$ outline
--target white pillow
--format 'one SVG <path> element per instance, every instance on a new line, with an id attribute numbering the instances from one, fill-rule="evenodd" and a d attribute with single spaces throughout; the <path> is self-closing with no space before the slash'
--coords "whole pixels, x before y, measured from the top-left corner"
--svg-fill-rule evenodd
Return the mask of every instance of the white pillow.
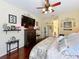
<path id="1" fill-rule="evenodd" d="M 64 51 L 67 47 L 67 45 L 66 38 L 63 36 L 59 36 L 61 37 L 57 38 L 58 44 L 58 48 L 56 49 L 60 52 Z"/>

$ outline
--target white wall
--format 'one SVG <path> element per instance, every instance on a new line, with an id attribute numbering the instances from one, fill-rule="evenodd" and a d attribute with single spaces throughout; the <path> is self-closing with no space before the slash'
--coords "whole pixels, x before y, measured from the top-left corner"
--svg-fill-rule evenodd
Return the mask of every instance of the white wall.
<path id="1" fill-rule="evenodd" d="M 79 9 L 77 10 L 73 10 L 70 12 L 61 14 L 59 17 L 60 22 L 59 29 L 59 33 L 61 33 L 67 35 L 74 32 L 79 32 L 79 15 L 78 17 L 79 13 Z M 64 19 L 66 19 L 67 18 L 72 18 L 71 22 L 72 21 L 73 22 L 72 25 L 72 30 L 71 31 L 67 30 L 63 30 L 64 27 L 63 24 L 64 21 L 68 21 Z M 74 23 L 75 23 L 75 24 L 74 25 Z"/>
<path id="2" fill-rule="evenodd" d="M 33 14 L 26 11 L 22 9 L 21 9 L 9 4 L 6 2 L 2 0 L 0 0 L 0 56 L 2 56 L 6 54 L 6 42 L 13 36 L 15 36 L 17 40 L 18 38 L 20 41 L 20 47 L 23 47 L 24 45 L 24 30 L 22 27 L 21 31 L 17 32 L 18 31 L 8 31 L 6 35 L 6 32 L 4 32 L 2 27 L 4 23 L 5 24 L 6 24 L 10 26 L 15 24 L 12 24 L 8 22 L 9 20 L 8 15 L 11 14 L 17 16 L 17 25 L 16 23 L 15 26 L 19 25 L 20 27 L 21 23 L 21 15 L 30 16 L 28 17 L 34 18 L 37 22 L 38 20 L 39 24 L 40 30 L 39 29 L 40 33 L 40 38 L 44 38 L 44 27 L 46 27 L 46 22 L 47 24 L 48 20 L 41 19 L 41 18 L 34 15 Z"/>
<path id="3" fill-rule="evenodd" d="M 22 28 L 21 31 L 17 32 L 18 31 L 8 31 L 6 35 L 6 32 L 4 32 L 2 27 L 4 23 L 5 24 L 6 24 L 10 26 L 10 25 L 14 25 L 12 24 L 11 24 L 7 21 L 9 21 L 8 15 L 10 14 L 18 16 L 17 17 L 17 24 L 15 24 L 15 26 L 19 25 L 20 27 L 21 23 L 21 15 L 26 15 L 27 17 L 28 13 L 27 12 L 14 6 L 7 3 L 1 0 L 0 1 L 0 56 L 2 56 L 6 54 L 6 42 L 13 36 L 15 36 L 17 40 L 18 38 L 20 42 L 19 45 L 20 43 L 20 47 L 23 47 L 24 43 L 24 32 Z M 33 16 L 32 15 L 32 17 L 33 17 Z"/>
<path id="4" fill-rule="evenodd" d="M 45 38 L 44 27 L 46 27 L 46 32 L 47 30 L 46 35 L 48 35 L 48 29 L 47 28 L 48 24 L 46 23 L 49 23 L 51 19 L 44 19 L 40 17 L 37 18 L 36 16 L 36 21 L 38 21 L 38 25 L 40 29 L 41 30 L 37 30 L 37 34 L 39 31 L 40 37 L 38 38 Z"/>

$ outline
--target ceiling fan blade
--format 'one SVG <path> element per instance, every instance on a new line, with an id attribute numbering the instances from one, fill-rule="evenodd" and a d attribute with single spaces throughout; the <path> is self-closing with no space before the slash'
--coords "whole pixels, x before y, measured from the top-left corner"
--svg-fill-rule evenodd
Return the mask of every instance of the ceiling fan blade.
<path id="1" fill-rule="evenodd" d="M 45 7 L 37 7 L 37 9 L 43 9 Z"/>
<path id="2" fill-rule="evenodd" d="M 61 4 L 61 2 L 57 2 L 57 3 L 52 4 L 52 6 L 57 6 Z"/>

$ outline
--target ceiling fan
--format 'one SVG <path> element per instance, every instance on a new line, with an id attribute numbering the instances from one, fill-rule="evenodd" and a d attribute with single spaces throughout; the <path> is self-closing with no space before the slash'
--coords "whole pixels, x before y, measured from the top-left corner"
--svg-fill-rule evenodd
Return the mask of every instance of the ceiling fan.
<path id="1" fill-rule="evenodd" d="M 48 11 L 53 12 L 54 12 L 53 7 L 57 6 L 61 4 L 61 2 L 57 2 L 53 4 L 51 4 L 50 5 L 49 0 L 45 0 L 45 4 L 44 7 L 37 7 L 37 9 L 42 9 L 42 13 L 47 13 Z"/>

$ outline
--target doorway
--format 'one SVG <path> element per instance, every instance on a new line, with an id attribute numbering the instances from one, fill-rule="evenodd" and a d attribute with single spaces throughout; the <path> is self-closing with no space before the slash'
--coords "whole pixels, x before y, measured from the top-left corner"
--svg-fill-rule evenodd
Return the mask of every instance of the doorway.
<path id="1" fill-rule="evenodd" d="M 53 35 L 54 37 L 58 37 L 59 33 L 59 20 L 57 19 L 55 20 L 53 20 Z"/>

